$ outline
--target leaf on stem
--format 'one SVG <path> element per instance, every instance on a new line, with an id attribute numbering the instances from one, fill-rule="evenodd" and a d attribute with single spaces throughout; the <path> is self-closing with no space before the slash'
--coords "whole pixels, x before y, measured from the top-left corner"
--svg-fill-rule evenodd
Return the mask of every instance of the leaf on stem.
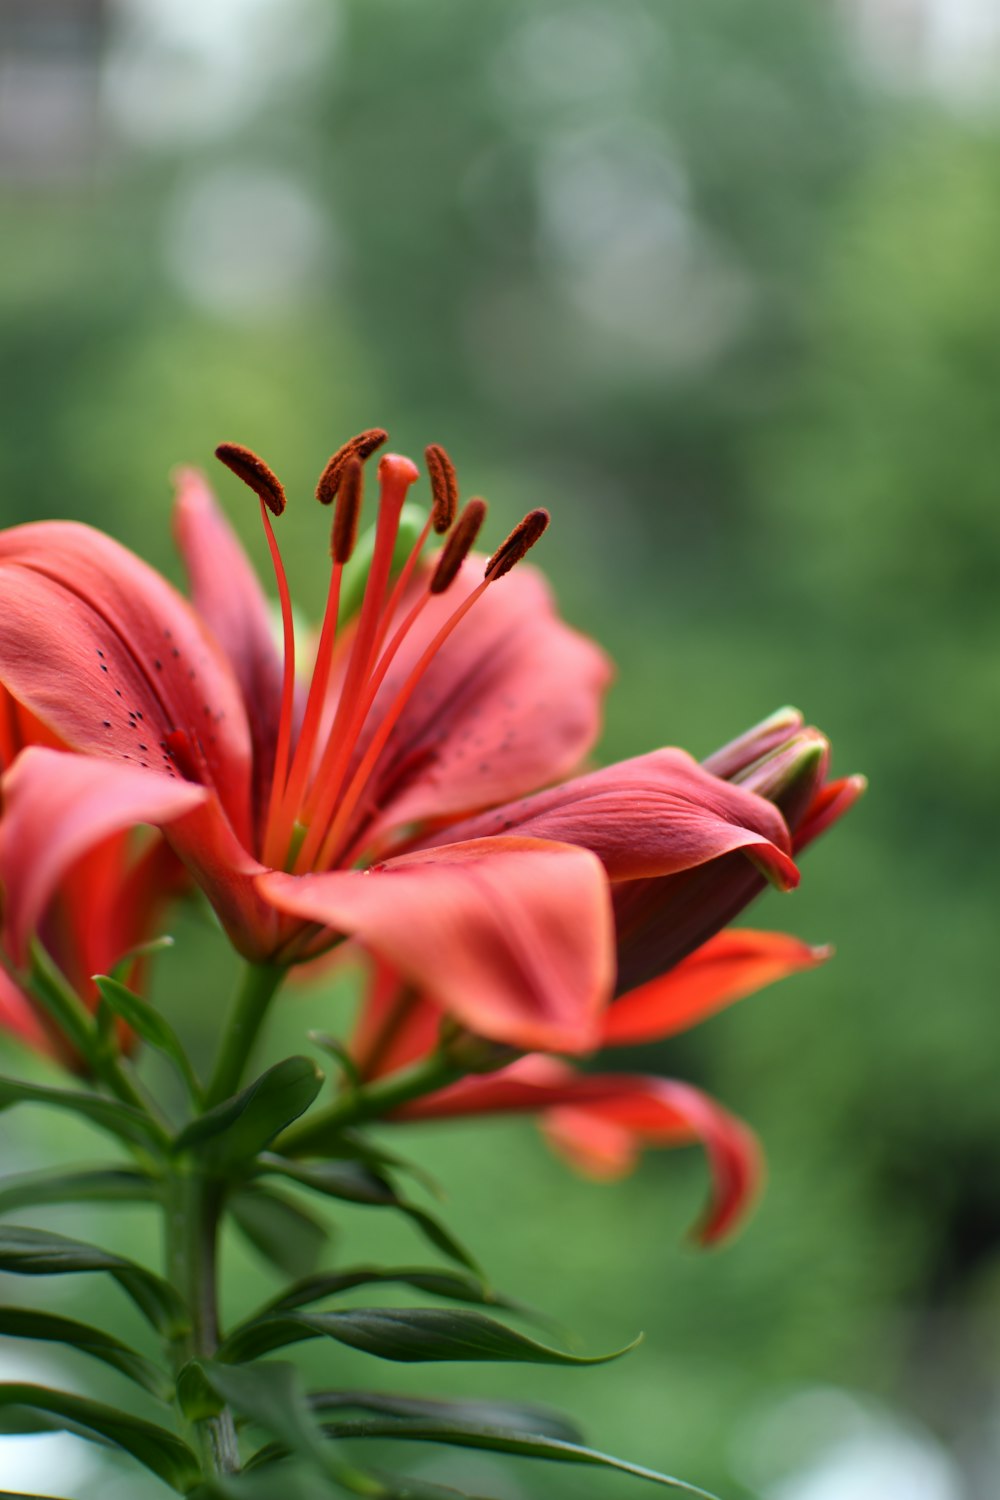
<path id="1" fill-rule="evenodd" d="M 93 1272 L 108 1272 L 115 1279 L 159 1333 L 171 1338 L 185 1322 L 185 1310 L 179 1295 L 168 1282 L 136 1263 L 95 1246 L 50 1232 L 18 1226 L 4 1225 L 0 1227 L 0 1271 L 24 1275 L 54 1275 Z"/>
<path id="2" fill-rule="evenodd" d="M 26 1207 L 53 1204 L 88 1202 L 110 1203 L 155 1201 L 158 1195 L 156 1180 L 139 1171 L 119 1168 L 109 1168 L 67 1172 L 41 1171 L 10 1176 L 0 1181 L 0 1215 Z"/>
<path id="3" fill-rule="evenodd" d="M 159 1144 L 161 1132 L 153 1120 L 132 1106 L 84 1092 L 31 1084 L 0 1076 L 0 1111 L 22 1103 L 35 1103 L 75 1113 L 130 1144 L 148 1148 Z"/>
<path id="4" fill-rule="evenodd" d="M 218 1170 L 252 1159 L 284 1129 L 306 1111 L 317 1096 L 323 1081 L 323 1075 L 312 1060 L 305 1057 L 291 1057 L 270 1068 L 244 1090 L 212 1108 L 185 1127 L 174 1141 L 174 1154 L 196 1153 Z"/>
<path id="5" fill-rule="evenodd" d="M 266 1152 L 259 1159 L 258 1166 L 261 1171 L 278 1174 L 303 1187 L 329 1197 L 361 1206 L 392 1208 L 408 1217 L 431 1244 L 448 1258 L 484 1279 L 484 1274 L 473 1256 L 430 1212 L 400 1195 L 387 1177 L 358 1162 L 346 1161 L 301 1162 Z"/>
<path id="6" fill-rule="evenodd" d="M 229 1207 L 237 1225 L 245 1237 L 264 1258 L 287 1276 L 298 1278 L 308 1277 L 314 1269 L 330 1235 L 325 1226 L 282 1195 L 254 1184 L 252 1189 L 239 1190 L 229 1198 Z"/>
<path id="7" fill-rule="evenodd" d="M 487 1427 L 553 1438 L 572 1443 L 582 1443 L 583 1435 L 577 1426 L 561 1414 L 533 1404 L 491 1400 L 444 1400 L 356 1390 L 332 1390 L 309 1394 L 312 1411 L 320 1414 L 344 1410 L 362 1411 L 390 1417 L 418 1417 L 436 1420 L 468 1422 Z"/>
<path id="8" fill-rule="evenodd" d="M 191 1449 L 175 1435 L 153 1424 L 87 1398 L 26 1383 L 0 1383 L 0 1411 L 5 1431 L 17 1431 L 21 1412 L 29 1424 L 36 1413 L 41 1413 L 50 1428 L 67 1430 L 100 1442 L 108 1443 L 128 1453 L 179 1493 L 188 1493 L 201 1477 L 200 1465 Z M 20 1430 L 39 1430 L 28 1425 Z"/>
<path id="9" fill-rule="evenodd" d="M 274 1312 L 294 1309 L 365 1285 L 395 1283 L 404 1284 L 446 1299 L 495 1307 L 531 1318 L 540 1318 L 534 1310 L 494 1292 L 477 1277 L 469 1273 L 420 1267 L 381 1267 L 373 1265 L 358 1265 L 338 1272 L 315 1275 L 300 1280 L 266 1305 L 262 1312 Z"/>
<path id="10" fill-rule="evenodd" d="M 386 1439 L 432 1443 L 504 1453 L 517 1456 L 610 1469 L 666 1487 L 697 1500 L 717 1500 L 707 1492 L 674 1477 L 574 1443 L 527 1433 L 513 1433 L 505 1429 L 465 1422 L 436 1421 L 424 1419 L 398 1419 L 373 1417 L 365 1419 L 340 1419 L 322 1424 L 324 1432 L 334 1439 Z M 283 1455 L 282 1445 L 277 1444 L 253 1456 L 256 1467 Z"/>
<path id="11" fill-rule="evenodd" d="M 45 1312 L 17 1307 L 0 1306 L 0 1336 L 54 1342 L 67 1345 L 116 1369 L 160 1400 L 170 1400 L 171 1387 L 158 1367 L 115 1337 L 85 1323 Z"/>
<path id="12" fill-rule="evenodd" d="M 105 1005 L 147 1044 L 167 1056 L 179 1072 L 193 1100 L 199 1101 L 202 1094 L 201 1086 L 183 1046 L 173 1029 L 160 1012 L 144 998 L 134 993 L 114 977 L 97 974 L 94 979 Z"/>
<path id="13" fill-rule="evenodd" d="M 594 1356 L 574 1355 L 539 1343 L 478 1312 L 462 1309 L 414 1308 L 365 1308 L 326 1313 L 286 1312 L 266 1315 L 239 1326 L 223 1343 L 219 1358 L 235 1363 L 256 1359 L 274 1349 L 317 1337 L 326 1337 L 381 1358 L 399 1362 L 516 1362 L 563 1365 L 588 1365 L 606 1363 L 630 1351 L 640 1340 L 610 1354 Z"/>

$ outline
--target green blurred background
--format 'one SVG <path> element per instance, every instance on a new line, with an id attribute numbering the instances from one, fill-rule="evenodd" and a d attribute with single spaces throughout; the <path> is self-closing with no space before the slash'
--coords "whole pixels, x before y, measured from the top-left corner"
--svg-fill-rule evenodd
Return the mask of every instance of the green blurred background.
<path id="1" fill-rule="evenodd" d="M 528 1123 L 411 1130 L 406 1141 L 446 1183 L 450 1218 L 512 1293 L 544 1302 L 592 1347 L 648 1336 L 626 1363 L 591 1371 L 375 1372 L 386 1387 L 529 1393 L 577 1412 L 597 1445 L 682 1474 L 733 1500 L 991 1500 L 1000 1492 L 1000 1187 L 995 854 L 1000 633 L 996 581 L 1000 528 L 1000 14 L 989 0 L 332 0 L 0 0 L 0 492 L 3 524 L 62 514 L 104 526 L 178 578 L 169 542 L 169 470 L 231 437 L 261 450 L 289 487 L 285 555 L 302 608 L 319 606 L 323 524 L 308 496 L 327 453 L 357 428 L 382 423 L 403 452 L 445 442 L 467 490 L 491 497 L 493 537 L 539 502 L 555 514 L 543 555 L 569 618 L 607 644 L 619 667 L 601 753 L 606 760 L 675 742 L 701 755 L 786 701 L 796 703 L 833 738 L 836 770 L 868 772 L 870 796 L 807 860 L 800 893 L 767 899 L 749 920 L 838 945 L 829 968 L 765 993 L 642 1061 L 701 1083 L 754 1124 L 767 1146 L 772 1184 L 753 1225 L 731 1249 L 701 1257 L 682 1244 L 705 1180 L 696 1154 L 648 1158 L 637 1177 L 615 1188 L 585 1185 L 552 1160 Z M 11 1487 L 121 1500 L 162 1493 L 63 1438 L 4 1443 L 0 1474 Z M 505 1499 L 640 1494 L 643 1485 L 421 1450 L 414 1464 Z M 191 1036 L 206 1042 L 229 980 L 198 923 L 184 918 L 157 991 Z M 347 1018 L 345 997 L 327 985 L 288 1003 L 275 1048 Z M 4 1158 L 26 1167 L 68 1147 L 51 1120 L 4 1118 Z M 119 1209 L 72 1220 L 106 1243 L 156 1253 L 143 1220 Z M 268 1275 L 233 1245 L 225 1289 L 234 1310 L 266 1292 Z M 346 1222 L 343 1253 L 383 1254 L 382 1229 L 360 1214 Z M 224 475 L 218 489 L 262 562 L 250 507 Z M 36 1347 L 9 1345 L 0 1371 L 53 1369 Z M 360 1381 L 361 1356 L 338 1356 L 325 1380 Z M 69 1308 L 80 1289 L 60 1283 L 51 1296 Z"/>

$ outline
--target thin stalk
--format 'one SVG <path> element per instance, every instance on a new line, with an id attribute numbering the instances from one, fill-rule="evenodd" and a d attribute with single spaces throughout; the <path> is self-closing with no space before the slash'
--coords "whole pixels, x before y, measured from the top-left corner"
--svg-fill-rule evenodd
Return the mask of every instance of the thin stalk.
<path id="1" fill-rule="evenodd" d="M 269 1005 L 286 971 L 278 965 L 247 963 L 222 1034 L 222 1041 L 214 1072 L 205 1096 L 205 1107 L 209 1108 L 229 1097 L 238 1089 Z"/>
<path id="2" fill-rule="evenodd" d="M 287 1156 L 306 1155 L 322 1150 L 331 1136 L 358 1123 L 390 1115 L 405 1104 L 445 1087 L 464 1076 L 465 1071 L 453 1063 L 440 1051 L 411 1067 L 358 1088 L 345 1091 L 330 1108 L 313 1116 L 309 1121 L 292 1127 L 280 1136 L 274 1149 Z"/>
<path id="3" fill-rule="evenodd" d="M 166 1226 L 166 1249 L 168 1277 L 185 1301 L 189 1312 L 189 1326 L 174 1340 L 170 1350 L 176 1374 L 191 1358 L 214 1356 L 220 1343 L 217 1295 L 217 1237 L 224 1192 L 223 1183 L 175 1167 L 167 1181 Z M 194 1423 L 204 1465 L 209 1475 L 239 1473 L 241 1463 L 234 1419 L 227 1407 L 217 1415 Z"/>

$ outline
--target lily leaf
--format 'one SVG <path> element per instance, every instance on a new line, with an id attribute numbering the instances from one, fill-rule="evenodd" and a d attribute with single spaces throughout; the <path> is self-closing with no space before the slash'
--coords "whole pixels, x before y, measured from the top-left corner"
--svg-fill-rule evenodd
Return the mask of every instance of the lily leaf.
<path id="1" fill-rule="evenodd" d="M 401 1362 L 475 1361 L 570 1365 L 588 1365 L 608 1362 L 628 1352 L 638 1341 L 608 1355 L 578 1356 L 539 1343 L 478 1312 L 462 1309 L 415 1308 L 364 1308 L 325 1313 L 286 1312 L 266 1315 L 239 1326 L 222 1345 L 219 1358 L 235 1363 L 257 1358 L 277 1348 L 317 1337 L 325 1337 L 385 1359 Z"/>
<path id="2" fill-rule="evenodd" d="M 67 1345 L 95 1358 L 116 1369 L 162 1401 L 170 1400 L 171 1386 L 156 1365 L 113 1336 L 82 1322 L 45 1312 L 18 1307 L 0 1306 L 0 1336 L 48 1341 Z"/>
<path id="3" fill-rule="evenodd" d="M 444 1445 L 487 1450 L 525 1457 L 606 1468 L 646 1480 L 697 1500 L 717 1500 L 707 1492 L 682 1480 L 577 1444 L 531 1434 L 516 1434 L 504 1429 L 468 1423 L 433 1421 L 425 1419 L 397 1419 L 372 1417 L 365 1419 L 341 1419 L 323 1424 L 324 1433 L 336 1439 L 367 1438 L 439 1443 Z M 278 1459 L 282 1454 L 282 1447 L 275 1443 L 268 1454 Z M 257 1466 L 266 1461 L 263 1450 L 254 1457 Z"/>
<path id="4" fill-rule="evenodd" d="M 323 1431 L 311 1412 L 295 1365 L 282 1361 L 265 1362 L 252 1368 L 232 1368 L 207 1359 L 197 1362 L 206 1381 L 215 1393 L 237 1413 L 280 1440 L 286 1452 L 295 1454 L 328 1479 L 337 1479 L 339 1466 L 325 1444 Z"/>
<path id="5" fill-rule="evenodd" d="M 261 1171 L 281 1175 L 301 1186 L 329 1197 L 363 1206 L 390 1207 L 406 1215 L 430 1243 L 447 1257 L 481 1277 L 483 1272 L 470 1252 L 427 1210 L 400 1195 L 386 1176 L 358 1162 L 345 1160 L 300 1162 L 272 1153 L 263 1153 L 257 1165 Z"/>
<path id="6" fill-rule="evenodd" d="M 131 991 L 114 977 L 97 974 L 94 979 L 105 1005 L 119 1017 L 147 1044 L 167 1056 L 177 1069 L 194 1100 L 200 1100 L 203 1091 L 183 1046 L 173 1029 L 160 1012 L 147 1000 Z"/>
<path id="7" fill-rule="evenodd" d="M 29 947 L 30 969 L 30 985 L 33 996 L 54 1021 L 59 1031 L 66 1036 L 79 1053 L 89 1060 L 94 1059 L 96 1038 L 93 1018 L 39 941 L 32 938 Z"/>
<path id="8" fill-rule="evenodd" d="M 111 1274 L 158 1332 L 170 1338 L 185 1321 L 185 1309 L 179 1296 L 170 1284 L 138 1264 L 95 1246 L 47 1231 L 3 1224 L 0 1228 L 0 1271 L 26 1275 L 59 1275 L 102 1271 Z"/>
<path id="9" fill-rule="evenodd" d="M 381 1267 L 374 1265 L 359 1265 L 332 1273 L 323 1273 L 300 1280 L 266 1305 L 262 1312 L 274 1312 L 290 1310 L 369 1284 L 404 1284 L 443 1298 L 480 1305 L 487 1305 L 528 1316 L 532 1315 L 531 1310 L 490 1290 L 476 1277 L 466 1272 L 417 1267 Z"/>
<path id="10" fill-rule="evenodd" d="M 581 1443 L 584 1437 L 577 1426 L 561 1414 L 533 1404 L 490 1400 L 451 1400 L 424 1398 L 358 1390 L 333 1390 L 310 1394 L 309 1400 L 313 1411 L 319 1414 L 344 1410 L 363 1411 L 390 1417 L 426 1418 L 433 1421 L 457 1421 L 476 1425 L 553 1438 L 572 1443 Z"/>
<path id="11" fill-rule="evenodd" d="M 219 1169 L 251 1159 L 274 1139 L 283 1129 L 307 1110 L 318 1094 L 324 1077 L 312 1059 L 298 1056 L 286 1059 L 268 1070 L 240 1093 L 214 1107 L 185 1127 L 174 1141 L 174 1153 L 197 1152 Z"/>
<path id="12" fill-rule="evenodd" d="M 156 1181 L 141 1172 L 129 1169 L 110 1168 L 68 1172 L 35 1172 L 16 1175 L 0 1180 L 0 1214 L 28 1207 L 57 1203 L 94 1202 L 106 1203 L 155 1201 L 157 1194 Z"/>
<path id="13" fill-rule="evenodd" d="M 25 1383 L 0 1383 L 0 1410 L 38 1412 L 56 1420 L 54 1425 L 111 1444 L 128 1453 L 178 1492 L 186 1493 L 193 1488 L 201 1476 L 200 1466 L 192 1450 L 175 1435 L 153 1424 L 126 1414 L 115 1408 L 75 1395 Z"/>
<path id="14" fill-rule="evenodd" d="M 160 1138 L 158 1127 L 141 1111 L 125 1104 L 81 1091 L 63 1089 L 31 1084 L 0 1076 L 0 1111 L 21 1103 L 35 1103 L 72 1112 L 85 1117 L 101 1128 L 132 1144 L 148 1147 L 158 1144 Z"/>
<path id="15" fill-rule="evenodd" d="M 239 1190 L 229 1199 L 229 1206 L 236 1223 L 246 1238 L 263 1257 L 287 1276 L 303 1278 L 313 1271 L 329 1237 L 325 1226 L 280 1194 L 255 1185 L 253 1190 Z"/>

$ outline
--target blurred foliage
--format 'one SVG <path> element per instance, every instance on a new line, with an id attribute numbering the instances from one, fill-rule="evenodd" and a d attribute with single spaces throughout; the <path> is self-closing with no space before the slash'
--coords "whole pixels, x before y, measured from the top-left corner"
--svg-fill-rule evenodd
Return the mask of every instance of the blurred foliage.
<path id="1" fill-rule="evenodd" d="M 701 1259 L 678 1246 L 702 1180 L 698 1162 L 658 1157 L 618 1188 L 585 1188 L 549 1159 L 528 1126 L 489 1124 L 409 1134 L 448 1187 L 456 1229 L 486 1250 L 502 1287 L 558 1306 L 592 1348 L 645 1327 L 648 1341 L 625 1365 L 581 1374 L 533 1372 L 531 1394 L 574 1409 L 600 1444 L 743 1496 L 731 1438 L 796 1382 L 841 1383 L 881 1394 L 968 1446 L 995 1391 L 982 1370 L 996 1339 L 1000 1239 L 994 854 L 984 837 L 1000 809 L 994 735 L 1000 689 L 996 432 L 1000 429 L 1000 136 L 991 122 L 879 84 L 850 40 L 840 10 L 784 0 L 588 0 L 353 0 L 293 8 L 307 41 L 296 77 L 247 72 L 245 107 L 227 127 L 149 138 L 112 111 L 89 169 L 59 181 L 1 180 L 0 317 L 4 341 L 0 475 L 4 523 L 59 513 L 94 521 L 169 568 L 167 473 L 176 461 L 205 462 L 220 437 L 250 441 L 278 468 L 294 498 L 283 524 L 288 566 L 303 605 L 318 604 L 321 519 L 304 499 L 328 452 L 353 430 L 379 421 L 404 451 L 447 442 L 465 483 L 495 500 L 492 536 L 539 500 L 556 515 L 544 559 L 572 619 L 607 644 L 620 665 L 602 755 L 609 758 L 676 741 L 702 754 L 786 700 L 796 702 L 833 737 L 839 770 L 870 772 L 869 800 L 807 860 L 802 892 L 750 918 L 838 944 L 838 959 L 665 1047 L 657 1064 L 703 1083 L 753 1123 L 766 1141 L 773 1183 L 755 1224 L 733 1249 Z M 212 300 L 197 254 L 249 261 L 287 225 L 280 206 L 232 184 L 288 180 L 311 206 L 320 248 L 283 296 Z M 224 986 L 205 936 L 191 924 L 158 975 L 160 1002 L 192 1033 L 207 1023 L 199 988 Z M 157 54 L 140 6 L 119 6 L 108 44 L 115 78 Z M 285 1042 L 347 1010 L 325 980 L 284 1016 Z M 516 1497 L 612 1493 L 599 1477 L 555 1478 L 526 1468 Z M 232 1301 L 246 1307 L 262 1279 L 234 1248 Z M 219 482 L 258 559 L 262 549 L 236 485 Z M 43 1139 L 20 1124 L 7 1149 L 37 1159 Z M 496 1486 L 485 1456 L 453 1475 Z M 363 1250 L 372 1231 L 360 1215 L 344 1231 Z M 119 1215 L 108 1238 L 142 1233 Z"/>

